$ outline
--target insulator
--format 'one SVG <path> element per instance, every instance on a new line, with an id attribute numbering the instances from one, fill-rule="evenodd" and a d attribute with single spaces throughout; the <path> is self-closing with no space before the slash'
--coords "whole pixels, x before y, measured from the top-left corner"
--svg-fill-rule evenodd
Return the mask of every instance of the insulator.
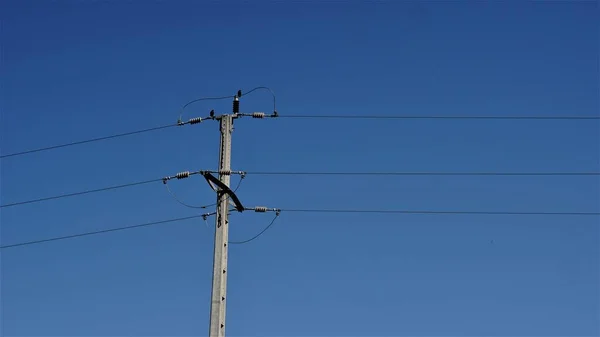
<path id="1" fill-rule="evenodd" d="M 265 113 L 263 112 L 253 112 L 252 114 L 252 118 L 263 118 L 265 117 Z"/>
<path id="2" fill-rule="evenodd" d="M 200 117 L 195 117 L 197 118 L 192 118 L 187 122 L 190 124 L 197 124 L 202 122 L 202 118 Z"/>
<path id="3" fill-rule="evenodd" d="M 232 171 L 230 170 L 221 170 L 220 173 L 222 175 L 231 175 Z"/>
<path id="4" fill-rule="evenodd" d="M 180 172 L 175 175 L 176 178 L 179 179 L 188 178 L 190 176 L 190 172 L 188 171 L 184 171 L 186 172 Z"/>
<path id="5" fill-rule="evenodd" d="M 233 104 L 233 113 L 239 113 L 240 102 L 239 101 L 237 97 L 235 99 L 234 97 Z"/>
<path id="6" fill-rule="evenodd" d="M 267 207 L 260 206 L 256 206 L 254 210 L 256 211 L 254 212 L 265 212 L 267 211 Z"/>

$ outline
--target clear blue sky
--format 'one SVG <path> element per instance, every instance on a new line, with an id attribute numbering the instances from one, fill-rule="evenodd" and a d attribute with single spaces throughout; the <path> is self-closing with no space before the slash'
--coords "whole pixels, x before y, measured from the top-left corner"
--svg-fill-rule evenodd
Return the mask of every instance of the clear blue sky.
<path id="1" fill-rule="evenodd" d="M 277 94 L 279 114 L 480 115 L 599 115 L 598 4 L 592 1 L 554 2 L 314 2 L 104 1 L 4 1 L 0 4 L 2 53 L 0 137 L 2 154 L 176 122 L 181 104 L 204 95 L 227 95 L 259 85 L 270 86 Z M 596 217 L 432 215 L 316 214 L 284 213 L 273 228 L 252 244 L 231 247 L 227 334 L 241 336 L 599 336 L 600 218 Z M 200 219 L 134 230 L 3 250 L 1 254 L 2 336 L 186 336 L 207 334 L 212 263 L 212 235 Z M 599 121 L 347 120 L 282 120 L 238 120 L 233 138 L 233 169 L 254 171 L 600 171 Z M 342 208 L 423 210 L 600 211 L 599 177 L 300 177 L 248 175 L 238 194 L 246 204 L 286 208 Z M 1 160 L 1 204 L 171 175 L 183 170 L 217 169 L 218 123 L 210 122 Z M 2 245 L 197 214 L 175 202 L 160 183 L 1 209 Z M 186 202 L 197 204 L 214 202 L 214 195 L 202 179 L 196 176 L 170 185 Z M 271 216 L 251 213 L 231 216 L 231 240 L 243 239 L 264 228 Z M 242 111 L 269 110 L 269 95 L 259 92 L 242 100 Z M 206 115 L 207 111 L 230 112 L 230 100 L 193 106 L 185 117 Z"/>

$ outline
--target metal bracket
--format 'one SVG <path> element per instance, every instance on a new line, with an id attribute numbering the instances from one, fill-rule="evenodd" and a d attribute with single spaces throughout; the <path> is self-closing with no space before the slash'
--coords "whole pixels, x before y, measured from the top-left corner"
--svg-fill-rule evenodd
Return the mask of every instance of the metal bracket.
<path id="1" fill-rule="evenodd" d="M 229 195 L 233 202 L 237 211 L 242 213 L 246 208 L 242 204 L 238 197 L 235 194 L 233 190 L 232 190 L 209 172 L 206 171 L 201 173 L 210 185 L 213 184 L 217 186 L 220 190 L 220 191 Z"/>

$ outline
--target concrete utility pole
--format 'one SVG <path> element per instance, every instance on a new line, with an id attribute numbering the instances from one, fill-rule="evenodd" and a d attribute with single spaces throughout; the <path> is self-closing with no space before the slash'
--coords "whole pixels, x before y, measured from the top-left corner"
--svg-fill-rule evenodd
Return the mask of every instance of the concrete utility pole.
<path id="1" fill-rule="evenodd" d="M 209 337 L 225 337 L 226 298 L 227 278 L 228 240 L 228 212 L 229 198 L 228 194 L 221 190 L 217 191 L 217 208 L 215 234 L 212 287 Z M 224 184 L 229 187 L 230 183 L 230 175 L 231 147 L 231 139 L 233 128 L 233 121 L 236 113 L 239 112 L 239 102 L 237 96 L 234 99 L 234 115 L 224 115 L 220 116 L 220 136 L 219 173 L 219 180 Z"/>
<path id="2" fill-rule="evenodd" d="M 245 94 L 248 94 L 259 89 L 264 89 L 270 91 L 273 97 L 273 113 L 268 115 L 263 112 L 240 113 L 240 104 L 239 99 L 242 95 L 242 91 L 238 90 L 237 94 L 233 98 L 233 110 L 231 114 L 227 114 L 215 116 L 214 110 L 211 110 L 209 117 L 204 118 L 198 117 L 192 118 L 185 122 L 181 121 L 181 114 L 177 124 L 181 126 L 198 124 L 205 120 L 218 120 L 220 124 L 220 138 L 219 167 L 218 171 L 203 170 L 191 172 L 187 171 L 180 172 L 173 176 L 167 176 L 162 179 L 164 184 L 173 179 L 183 179 L 197 174 L 202 175 L 217 194 L 217 207 L 216 212 L 207 213 L 202 215 L 205 221 L 210 215 L 216 215 L 214 243 L 213 269 L 211 297 L 209 337 L 224 337 L 226 324 L 227 277 L 228 249 L 229 244 L 242 244 L 252 241 L 263 233 L 270 225 L 251 239 L 243 241 L 229 241 L 229 224 L 228 217 L 230 210 L 239 212 L 250 211 L 261 213 L 272 212 L 276 214 L 275 219 L 279 216 L 281 210 L 276 208 L 268 208 L 263 206 L 245 207 L 230 186 L 230 174 L 239 174 L 241 178 L 245 178 L 245 171 L 231 171 L 231 140 L 234 120 L 244 117 L 249 117 L 254 119 L 273 118 L 279 117 L 275 107 L 275 95 L 268 87 L 256 87 Z M 192 103 L 212 98 L 200 98 L 187 103 L 184 108 Z M 218 178 L 211 174 L 218 173 Z M 230 205 L 235 206 L 230 209 Z"/>

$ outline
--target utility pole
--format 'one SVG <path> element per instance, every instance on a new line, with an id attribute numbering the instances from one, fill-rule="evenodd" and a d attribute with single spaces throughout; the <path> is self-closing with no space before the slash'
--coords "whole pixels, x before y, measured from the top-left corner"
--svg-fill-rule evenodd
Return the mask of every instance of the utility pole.
<path id="1" fill-rule="evenodd" d="M 258 89 L 267 89 L 273 96 L 273 113 L 268 115 L 263 112 L 239 113 L 240 105 L 239 98 L 243 96 L 240 89 L 233 98 L 233 113 L 216 116 L 213 109 L 208 117 L 204 118 L 198 117 L 192 118 L 185 122 L 181 121 L 181 114 L 177 124 L 181 126 L 198 124 L 205 120 L 218 120 L 220 124 L 220 146 L 218 171 L 202 170 L 193 172 L 187 171 L 180 172 L 173 176 L 167 176 L 162 179 L 164 184 L 173 179 L 183 179 L 197 174 L 202 175 L 217 194 L 217 205 L 216 212 L 207 213 L 202 215 L 205 221 L 208 216 L 216 215 L 214 242 L 213 271 L 212 280 L 209 337 L 224 337 L 226 324 L 227 272 L 229 237 L 229 223 L 228 218 L 229 212 L 234 210 L 239 212 L 250 211 L 261 213 L 272 212 L 276 214 L 275 218 L 279 216 L 281 210 L 276 208 L 268 208 L 263 206 L 247 207 L 243 206 L 236 194 L 230 187 L 230 174 L 238 174 L 245 178 L 245 171 L 231 171 L 231 140 L 234 120 L 243 117 L 250 117 L 254 119 L 275 118 L 279 116 L 275 107 L 275 97 L 272 91 L 266 87 L 258 87 L 245 94 L 250 93 Z M 243 241 L 233 241 L 232 244 L 242 244 L 250 241 L 261 235 L 264 231 L 249 240 Z M 187 103 L 184 108 L 192 103 L 213 98 L 200 98 Z M 218 178 L 212 175 L 212 173 L 218 173 Z M 234 206 L 233 210 L 229 208 L 230 204 Z"/>
<path id="2" fill-rule="evenodd" d="M 212 285 L 209 337 L 225 337 L 226 298 L 227 278 L 228 240 L 228 213 L 229 195 L 220 189 L 217 193 L 217 206 L 214 242 L 213 272 Z M 219 180 L 229 188 L 230 182 L 231 140 L 233 128 L 233 122 L 235 114 L 239 112 L 239 101 L 237 95 L 234 99 L 233 108 L 234 115 L 224 115 L 220 116 L 220 140 L 219 163 Z"/>

